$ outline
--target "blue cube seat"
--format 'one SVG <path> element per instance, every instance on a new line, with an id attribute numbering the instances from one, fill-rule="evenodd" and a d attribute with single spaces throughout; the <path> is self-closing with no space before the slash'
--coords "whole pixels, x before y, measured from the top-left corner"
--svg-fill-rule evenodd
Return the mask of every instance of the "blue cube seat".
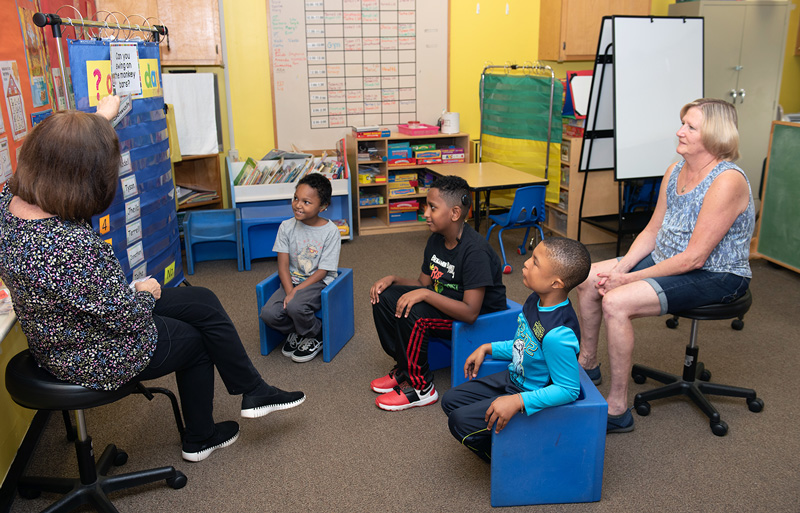
<path id="1" fill-rule="evenodd" d="M 243 269 L 242 255 L 241 230 L 241 219 L 239 209 L 234 208 L 230 209 L 200 210 L 191 210 L 186 213 L 183 224 L 188 274 L 193 274 L 195 262 L 224 259 L 236 259 L 239 272 Z"/>
<path id="2" fill-rule="evenodd" d="M 354 306 L 353 283 L 353 270 L 348 268 L 339 268 L 337 278 L 323 289 L 321 295 L 322 305 L 316 316 L 322 319 L 323 357 L 324 362 L 330 362 L 334 357 L 354 335 Z M 268 326 L 259 318 L 259 325 L 261 348 L 262 355 L 267 355 L 276 347 L 283 343 L 286 336 Z M 256 286 L 258 314 L 271 296 L 281 285 L 277 271 Z"/>
<path id="3" fill-rule="evenodd" d="M 545 409 L 530 416 L 516 414 L 499 434 L 492 433 L 491 490 L 491 506 L 504 506 L 588 502 L 599 501 L 601 497 L 607 417 L 607 403 L 581 367 L 580 372 L 580 394 L 577 400 L 568 404 Z"/>
<path id="4" fill-rule="evenodd" d="M 280 224 L 292 216 L 291 204 L 263 206 L 241 206 L 241 226 L 244 266 L 246 270 L 251 270 L 251 260 L 258 258 L 274 257 L 278 255 L 272 249 L 274 245 Z"/>
<path id="5" fill-rule="evenodd" d="M 463 370 L 467 357 L 478 347 L 484 343 L 512 339 L 516 333 L 517 325 L 517 318 L 523 306 L 507 298 L 506 303 L 508 309 L 479 316 L 473 324 L 458 321 L 454 321 L 450 340 L 438 338 L 430 338 L 428 349 L 428 360 L 431 371 L 451 366 L 451 383 L 453 387 L 466 381 Z M 478 377 L 498 372 L 507 368 L 509 362 L 504 360 L 494 360 L 488 355 L 479 369 Z"/>

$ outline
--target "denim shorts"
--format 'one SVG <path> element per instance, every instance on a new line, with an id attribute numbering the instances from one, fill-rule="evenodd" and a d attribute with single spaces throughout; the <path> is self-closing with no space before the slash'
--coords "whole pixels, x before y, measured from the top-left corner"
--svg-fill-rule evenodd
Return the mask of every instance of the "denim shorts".
<path id="1" fill-rule="evenodd" d="M 691 271 L 682 275 L 647 278 L 643 280 L 652 286 L 658 296 L 661 308 L 661 315 L 677 312 L 710 304 L 732 302 L 743 295 L 749 287 L 750 279 L 730 273 L 706 271 L 702 269 Z M 655 265 L 653 257 L 649 255 L 632 268 L 630 272 L 641 270 Z"/>

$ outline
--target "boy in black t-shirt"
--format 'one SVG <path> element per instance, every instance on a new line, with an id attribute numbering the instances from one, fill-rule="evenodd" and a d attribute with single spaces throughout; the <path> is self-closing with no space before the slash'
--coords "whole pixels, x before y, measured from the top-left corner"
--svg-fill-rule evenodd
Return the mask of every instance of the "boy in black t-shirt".
<path id="1" fill-rule="evenodd" d="M 370 291 L 375 326 L 384 351 L 396 360 L 396 364 L 389 374 L 371 381 L 371 389 L 381 395 L 376 399 L 377 406 L 385 410 L 396 411 L 435 403 L 438 399 L 428 361 L 428 340 L 430 336 L 450 338 L 453 320 L 473 323 L 480 314 L 506 309 L 505 287 L 502 282 L 502 266 L 498 256 L 485 239 L 465 222 L 471 204 L 468 183 L 457 176 L 443 176 L 433 183 L 427 196 L 425 217 L 432 233 L 426 245 L 421 272 L 418 279 L 408 279 L 390 275 L 375 282 Z"/>

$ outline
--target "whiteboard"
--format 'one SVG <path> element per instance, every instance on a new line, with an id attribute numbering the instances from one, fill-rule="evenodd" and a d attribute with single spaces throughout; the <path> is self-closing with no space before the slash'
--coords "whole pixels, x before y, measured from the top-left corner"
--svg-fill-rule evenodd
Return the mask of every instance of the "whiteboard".
<path id="1" fill-rule="evenodd" d="M 669 165 L 680 158 L 676 153 L 677 140 L 675 133 L 680 126 L 680 109 L 686 104 L 703 96 L 703 18 L 633 17 L 614 16 L 613 21 L 614 76 L 615 170 L 616 179 L 621 180 L 662 176 Z"/>
<path id="2" fill-rule="evenodd" d="M 447 106 L 448 68 L 448 0 L 268 0 L 270 59 L 275 130 L 278 148 L 290 149 L 292 145 L 305 150 L 329 148 L 355 126 L 381 126 L 396 130 L 396 124 L 414 120 L 434 125 Z"/>
<path id="3" fill-rule="evenodd" d="M 584 171 L 615 169 L 616 180 L 658 177 L 663 175 L 669 165 L 680 158 L 675 151 L 677 143 L 675 133 L 680 125 L 679 112 L 684 105 L 703 96 L 703 18 L 613 16 L 604 18 L 600 34 L 590 96 L 579 170 Z"/>

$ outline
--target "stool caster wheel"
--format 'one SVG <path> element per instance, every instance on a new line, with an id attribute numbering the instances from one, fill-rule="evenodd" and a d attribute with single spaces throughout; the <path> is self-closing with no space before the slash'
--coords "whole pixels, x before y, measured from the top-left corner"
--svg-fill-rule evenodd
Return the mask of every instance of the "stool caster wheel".
<path id="1" fill-rule="evenodd" d="M 720 420 L 718 423 L 710 422 L 711 429 L 713 433 L 717 436 L 725 436 L 728 431 L 728 426 L 725 422 Z"/>
<path id="2" fill-rule="evenodd" d="M 763 400 L 759 398 L 755 398 L 753 399 L 748 399 L 747 404 L 750 411 L 757 413 L 762 411 L 764 406 Z"/>
<path id="3" fill-rule="evenodd" d="M 524 244 L 519 246 L 518 245 L 517 251 L 518 255 L 525 255 L 526 253 L 526 249 Z"/>
<path id="4" fill-rule="evenodd" d="M 650 412 L 650 406 L 648 402 L 641 402 L 643 403 L 635 404 L 635 408 L 638 415 L 643 416 L 648 416 Z"/>
<path id="5" fill-rule="evenodd" d="M 672 317 L 674 318 L 667 319 L 666 322 L 666 326 L 670 329 L 676 329 L 679 324 L 679 320 L 680 319 Z"/>
<path id="6" fill-rule="evenodd" d="M 732 330 L 733 329 L 739 331 L 743 329 L 744 325 L 743 320 L 739 319 L 734 319 L 731 323 Z"/>
<path id="7" fill-rule="evenodd" d="M 710 381 L 711 377 L 711 372 L 705 369 L 700 373 L 701 374 L 697 377 L 702 381 L 706 381 L 706 382 Z"/>
<path id="8" fill-rule="evenodd" d="M 113 460 L 113 461 L 114 466 L 121 466 L 125 464 L 128 460 L 128 455 L 125 451 L 117 450 L 116 454 Z"/>
<path id="9" fill-rule="evenodd" d="M 632 377 L 635 383 L 640 384 L 641 384 L 645 383 L 647 378 L 643 375 L 637 373 L 632 375 Z"/>
<path id="10" fill-rule="evenodd" d="M 503 274 L 511 274 L 513 270 L 513 267 L 510 265 L 506 264 L 503 268 Z"/>
<path id="11" fill-rule="evenodd" d="M 38 498 L 41 494 L 41 490 L 37 488 L 23 485 L 18 485 L 18 494 L 22 497 L 26 499 L 30 500 Z"/>
<path id="12" fill-rule="evenodd" d="M 172 488 L 177 490 L 183 488 L 187 483 L 187 479 L 185 475 L 181 472 L 176 470 L 175 476 L 166 479 L 166 483 Z"/>

